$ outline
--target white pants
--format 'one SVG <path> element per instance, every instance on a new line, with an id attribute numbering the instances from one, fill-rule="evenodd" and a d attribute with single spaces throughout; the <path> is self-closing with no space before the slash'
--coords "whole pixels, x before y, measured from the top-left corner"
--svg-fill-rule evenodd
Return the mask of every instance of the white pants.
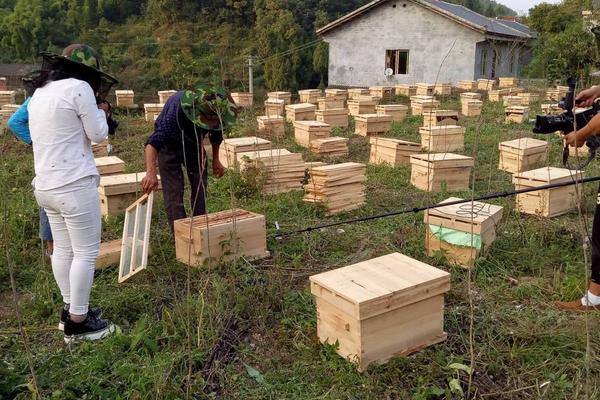
<path id="1" fill-rule="evenodd" d="M 54 238 L 54 252 L 52 256 L 52 267 L 54 276 L 63 297 L 64 302 L 70 304 L 70 313 L 76 315 L 85 315 L 88 311 L 90 294 L 94 276 L 95 265 L 99 250 L 101 237 L 101 215 L 98 188 L 99 176 L 89 176 L 59 188 L 46 191 L 35 190 L 35 196 L 39 205 L 46 210 Z"/>

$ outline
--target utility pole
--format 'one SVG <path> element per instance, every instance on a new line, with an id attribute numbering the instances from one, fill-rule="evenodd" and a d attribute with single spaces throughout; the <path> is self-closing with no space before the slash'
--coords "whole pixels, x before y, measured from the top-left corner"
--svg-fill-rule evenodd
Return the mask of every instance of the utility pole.
<path id="1" fill-rule="evenodd" d="M 249 84 L 249 93 L 252 94 L 254 93 L 253 80 L 253 62 L 252 55 L 250 55 L 248 59 L 248 64 Z"/>

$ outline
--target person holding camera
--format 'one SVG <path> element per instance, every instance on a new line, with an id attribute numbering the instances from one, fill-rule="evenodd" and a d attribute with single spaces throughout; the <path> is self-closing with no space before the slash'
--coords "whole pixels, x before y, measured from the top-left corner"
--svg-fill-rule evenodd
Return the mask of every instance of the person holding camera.
<path id="1" fill-rule="evenodd" d="M 599 187 L 591 240 L 591 275 L 587 293 L 581 299 L 570 302 L 557 302 L 556 304 L 559 309 L 578 312 L 595 311 L 600 311 L 600 187 Z M 588 138 L 600 134 L 600 114 L 598 114 L 583 128 L 575 132 L 570 133 L 565 136 L 565 143 L 573 147 L 582 147 Z M 580 107 L 591 107 L 600 96 L 600 86 L 595 86 L 581 92 L 576 98 L 576 104 Z"/>
<path id="2" fill-rule="evenodd" d="M 148 139 L 145 146 L 146 174 L 141 186 L 146 194 L 157 189 L 159 185 L 156 165 L 159 169 L 164 201 L 170 228 L 173 234 L 175 221 L 186 217 L 184 202 L 184 178 L 182 167 L 185 168 L 191 188 L 192 215 L 196 216 L 206 214 L 206 195 L 208 180 L 208 158 L 202 142 L 207 135 L 212 145 L 212 170 L 214 175 L 219 178 L 223 176 L 225 170 L 219 159 L 219 149 L 223 139 L 223 131 L 235 122 L 237 109 L 232 99 L 222 90 L 200 86 L 193 90 L 179 91 L 168 99 L 155 123 L 155 130 Z"/>
<path id="3" fill-rule="evenodd" d="M 98 100 L 116 80 L 101 71 L 98 54 L 90 46 L 75 44 L 67 47 L 61 56 L 42 52 L 44 59 L 42 69 L 33 84 L 35 90 L 27 107 L 34 156 L 35 176 L 33 183 L 36 200 L 46 211 L 54 238 L 54 252 L 51 258 L 53 273 L 62 295 L 64 306 L 61 310 L 59 328 L 64 330 L 64 342 L 69 343 L 76 339 L 98 340 L 114 332 L 116 327 L 109 321 L 101 318 L 99 309 L 90 309 L 89 302 L 101 236 L 101 216 L 98 190 L 99 178 L 90 143 L 107 140 L 109 129 L 106 119 L 109 115 L 109 104 Z"/>

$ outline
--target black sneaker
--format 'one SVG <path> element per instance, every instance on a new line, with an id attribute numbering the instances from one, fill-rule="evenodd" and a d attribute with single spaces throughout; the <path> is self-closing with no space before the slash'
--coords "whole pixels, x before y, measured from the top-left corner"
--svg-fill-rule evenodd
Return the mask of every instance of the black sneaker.
<path id="1" fill-rule="evenodd" d="M 59 320 L 58 329 L 60 331 L 64 331 L 64 327 L 65 323 L 69 316 L 69 310 L 70 304 L 68 304 L 64 303 L 63 309 L 61 311 Z M 88 311 L 88 315 L 89 314 L 95 315 L 98 319 L 102 316 L 102 312 L 101 308 L 97 307 L 90 307 Z"/>
<path id="2" fill-rule="evenodd" d="M 94 315 L 88 313 L 87 319 L 80 323 L 75 323 L 69 317 L 66 322 L 64 329 L 64 339 L 65 343 L 69 344 L 74 341 L 81 340 L 87 340 L 91 341 L 103 339 L 115 332 L 115 325 L 110 321 L 98 318 Z"/>

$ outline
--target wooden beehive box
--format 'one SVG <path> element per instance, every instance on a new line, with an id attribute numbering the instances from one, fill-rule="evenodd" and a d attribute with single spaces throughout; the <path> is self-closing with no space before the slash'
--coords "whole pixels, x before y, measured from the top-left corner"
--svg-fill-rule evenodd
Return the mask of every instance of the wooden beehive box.
<path id="1" fill-rule="evenodd" d="M 478 87 L 477 85 L 478 90 L 487 91 L 495 89 L 496 85 L 496 81 L 495 80 L 483 79 L 478 79 L 477 81 Z"/>
<path id="2" fill-rule="evenodd" d="M 7 89 L 7 81 L 6 77 L 0 77 L 0 91 L 6 91 Z"/>
<path id="3" fill-rule="evenodd" d="M 300 103 L 303 103 L 318 104 L 320 99 L 322 98 L 322 94 L 321 90 L 317 89 L 307 89 L 305 90 L 301 90 L 298 92 L 300 101 Z"/>
<path id="4" fill-rule="evenodd" d="M 539 99 L 539 95 L 535 93 L 526 93 L 522 92 L 517 95 L 522 98 L 522 104 L 520 105 L 529 105 L 535 102 Z"/>
<path id="5" fill-rule="evenodd" d="M 513 106 L 506 108 L 506 123 L 523 123 L 527 121 L 528 117 L 529 108 L 525 106 Z"/>
<path id="6" fill-rule="evenodd" d="M 265 115 L 274 117 L 279 116 L 283 116 L 285 111 L 285 101 L 277 99 L 268 99 L 264 102 L 265 110 Z"/>
<path id="7" fill-rule="evenodd" d="M 536 215 L 550 218 L 567 213 L 576 206 L 576 187 L 573 185 L 564 187 L 549 189 L 517 195 L 516 202 L 517 210 L 526 214 Z M 582 179 L 586 174 L 582 171 L 572 171 L 563 168 L 547 167 L 519 173 L 513 175 L 513 181 L 516 190 L 524 189 L 543 186 L 551 184 L 567 182 Z"/>
<path id="8" fill-rule="evenodd" d="M 436 100 L 430 96 L 412 96 L 411 99 L 411 109 L 412 115 L 416 116 L 418 115 L 422 115 L 427 112 L 431 112 L 439 108 L 440 102 Z"/>
<path id="9" fill-rule="evenodd" d="M 508 88 L 515 87 L 519 86 L 519 79 L 515 77 L 500 77 L 499 80 L 499 88 Z"/>
<path id="10" fill-rule="evenodd" d="M 400 85 L 396 85 L 395 88 L 395 94 L 398 96 L 402 96 L 411 97 L 416 95 L 417 93 L 417 86 L 415 85 L 406 84 L 402 84 Z"/>
<path id="11" fill-rule="evenodd" d="M 116 105 L 119 107 L 127 107 L 129 108 L 137 105 L 135 103 L 134 100 L 134 91 L 132 90 L 117 90 L 115 91 L 116 101 Z"/>
<path id="12" fill-rule="evenodd" d="M 298 104 L 294 104 L 285 106 L 286 112 L 286 119 L 288 122 L 307 121 L 311 120 L 314 121 L 316 116 L 315 114 L 316 108 L 315 104 L 305 103 Z"/>
<path id="13" fill-rule="evenodd" d="M 153 122 L 156 118 L 158 116 L 159 116 L 163 109 L 164 105 L 165 104 L 147 103 L 145 105 L 144 103 L 145 116 L 145 120 L 149 122 Z"/>
<path id="14" fill-rule="evenodd" d="M 416 95 L 419 96 L 433 96 L 435 93 L 435 85 L 426 83 L 417 83 L 416 86 L 417 86 Z"/>
<path id="15" fill-rule="evenodd" d="M 284 193 L 295 190 L 301 190 L 305 172 L 304 162 L 300 153 L 292 153 L 285 149 L 271 149 L 254 152 L 238 153 L 238 160 L 241 171 L 254 171 L 260 173 L 260 183 L 264 193 L 271 194 Z"/>
<path id="16" fill-rule="evenodd" d="M 177 93 L 177 91 L 173 90 L 166 90 L 162 91 L 158 91 L 159 103 L 164 105 L 169 98 Z"/>
<path id="17" fill-rule="evenodd" d="M 282 91 L 273 91 L 275 92 L 270 92 L 266 95 L 269 99 L 284 100 L 286 106 L 287 105 L 291 104 L 291 98 L 292 96 L 290 92 Z"/>
<path id="18" fill-rule="evenodd" d="M 467 101 L 463 101 L 462 104 L 462 114 L 469 117 L 473 117 L 481 115 L 481 114 L 483 107 L 483 102 L 480 100 L 469 100 Z"/>
<path id="19" fill-rule="evenodd" d="M 586 158 L 589 156 L 589 152 L 590 150 L 588 146 L 584 144 L 582 147 L 579 147 L 569 146 L 569 156 L 571 157 L 575 157 Z"/>
<path id="20" fill-rule="evenodd" d="M 499 154 L 499 169 L 511 173 L 516 173 L 533 170 L 545 166 L 547 162 L 550 149 L 550 144 L 546 141 L 530 138 L 523 138 L 499 143 L 500 156 Z"/>
<path id="21" fill-rule="evenodd" d="M 5 91 L 0 91 L 0 107 L 4 106 L 6 104 L 12 104 L 16 103 L 16 92 L 14 91 L 9 91 L 3 90 Z"/>
<path id="22" fill-rule="evenodd" d="M 348 101 L 348 107 L 350 115 L 355 116 L 363 114 L 376 114 L 376 107 L 379 102 L 370 98 L 364 98 L 362 97 L 357 99 L 351 100 Z"/>
<path id="23" fill-rule="evenodd" d="M 460 80 L 458 84 L 458 88 L 461 90 L 468 90 L 466 91 L 478 90 L 478 83 L 477 81 L 467 80 Z"/>
<path id="24" fill-rule="evenodd" d="M 373 136 L 385 133 L 391 129 L 392 119 L 391 115 L 367 114 L 363 114 L 355 116 L 355 134 L 363 136 Z"/>
<path id="25" fill-rule="evenodd" d="M 438 95 L 449 96 L 452 94 L 452 85 L 449 83 L 439 83 L 434 86 L 434 94 Z"/>
<path id="26" fill-rule="evenodd" d="M 121 254 L 122 243 L 122 239 L 119 239 L 101 243 L 97 259 L 96 258 L 95 269 L 98 270 L 112 266 L 118 266 L 120 262 Z"/>
<path id="27" fill-rule="evenodd" d="M 313 140 L 327 138 L 330 136 L 331 126 L 325 123 L 317 121 L 296 121 L 294 124 L 294 129 L 295 141 L 300 145 L 307 148 L 310 148 L 310 144 Z"/>
<path id="28" fill-rule="evenodd" d="M 323 156 L 333 157 L 337 157 L 344 156 L 348 154 L 348 143 L 349 139 L 341 137 L 328 137 L 320 139 L 311 140 L 310 145 L 310 150 L 314 153 Z"/>
<path id="29" fill-rule="evenodd" d="M 176 259 L 186 265 L 200 267 L 211 261 L 223 262 L 233 260 L 243 257 L 248 260 L 265 258 L 269 256 L 266 244 L 266 227 L 265 216 L 240 209 L 234 209 L 175 221 L 174 228 L 176 247 Z"/>
<path id="30" fill-rule="evenodd" d="M 101 176 L 98 189 L 100 196 L 101 211 L 103 216 L 114 216 L 123 214 L 127 208 L 137 200 L 142 193 L 142 188 L 141 183 L 146 174 L 145 172 L 138 173 L 122 174 L 106 176 Z"/>
<path id="31" fill-rule="evenodd" d="M 369 96 L 370 94 L 370 90 L 365 88 L 350 88 L 352 89 L 348 89 L 348 99 L 353 100 L 357 99 L 360 97 L 365 96 Z"/>
<path id="32" fill-rule="evenodd" d="M 229 138 L 225 139 L 221 145 L 219 151 L 219 159 L 225 168 L 234 168 L 238 167 L 237 156 L 240 153 L 244 153 L 254 151 L 269 150 L 272 145 L 270 141 L 265 139 L 252 136 L 254 137 Z"/>
<path id="33" fill-rule="evenodd" d="M 386 164 L 395 167 L 405 165 L 410 165 L 410 156 L 421 153 L 421 146 L 420 144 L 392 138 L 372 137 L 370 139 L 370 157 L 369 162 L 373 164 Z"/>
<path id="34" fill-rule="evenodd" d="M 344 108 L 334 109 L 316 110 L 316 120 L 328 124 L 333 128 L 337 127 L 342 128 L 347 128 L 349 124 L 348 110 Z"/>
<path id="35" fill-rule="evenodd" d="M 334 97 L 327 97 L 323 98 L 318 99 L 318 110 L 340 109 L 344 109 L 345 107 L 345 101 L 343 100 L 338 99 Z"/>
<path id="36" fill-rule="evenodd" d="M 329 214 L 334 214 L 359 208 L 365 203 L 365 197 L 366 165 L 352 162 L 311 168 L 308 181 L 304 186 L 305 193 L 304 200 L 306 202 L 320 204 L 324 206 Z"/>
<path id="37" fill-rule="evenodd" d="M 111 175 L 120 174 L 125 171 L 125 162 L 118 157 L 114 156 L 107 156 L 95 158 L 96 167 L 98 172 L 101 176 L 107 176 Z"/>
<path id="38" fill-rule="evenodd" d="M 424 120 L 423 127 L 430 127 L 450 125 L 457 125 L 459 119 L 459 115 L 458 111 L 452 110 L 441 110 L 437 109 L 432 111 L 427 111 L 423 113 Z"/>
<path id="39" fill-rule="evenodd" d="M 559 104 L 557 103 L 547 103 L 541 105 L 542 112 L 546 115 L 558 115 L 563 114 L 565 110 L 561 108 Z"/>
<path id="40" fill-rule="evenodd" d="M 460 204 L 443 206 L 426 211 L 424 218 L 426 233 L 426 248 L 428 256 L 433 256 L 436 251 L 443 251 L 450 262 L 466 267 L 472 267 L 476 259 L 492 245 L 496 238 L 496 228 L 503 215 L 503 207 L 479 202 L 467 202 Z M 439 204 L 455 202 L 462 199 L 451 197 Z M 461 232 L 465 235 L 459 236 L 453 235 L 454 231 Z"/>
<path id="41" fill-rule="evenodd" d="M 388 104 L 386 105 L 380 105 L 376 106 L 376 113 L 380 115 L 390 115 L 392 118 L 392 122 L 402 122 L 406 118 L 408 111 L 408 106 L 401 104 Z"/>
<path id="42" fill-rule="evenodd" d="M 404 356 L 445 340 L 444 323 L 444 294 L 450 290 L 450 274 L 399 253 L 393 253 L 388 255 L 310 277 L 311 291 L 316 300 L 317 318 L 317 333 L 320 341 L 324 343 L 337 344 L 337 353 L 352 362 L 363 372 L 372 363 L 382 364 L 395 356 Z"/>
<path id="43" fill-rule="evenodd" d="M 234 102 L 238 107 L 245 108 L 251 108 L 253 105 L 253 95 L 252 93 L 244 92 L 232 92 L 231 97 Z"/>
<path id="44" fill-rule="evenodd" d="M 284 136 L 285 132 L 285 121 L 283 117 L 279 116 L 258 116 L 257 119 L 258 127 L 258 131 L 262 134 L 266 136 L 275 138 Z"/>
<path id="45" fill-rule="evenodd" d="M 326 89 L 325 92 L 325 97 L 329 99 L 345 102 L 348 98 L 348 90 L 342 89 Z"/>
<path id="46" fill-rule="evenodd" d="M 434 154 L 421 154 L 411 156 L 411 184 L 421 190 L 433 192 L 438 192 L 444 189 L 449 192 L 454 192 L 465 191 L 469 189 L 471 175 L 474 164 L 474 159 L 466 156 L 450 153 L 436 153 Z"/>
<path id="47" fill-rule="evenodd" d="M 524 99 L 519 96 L 505 96 L 503 99 L 503 103 L 505 107 L 507 107 L 522 106 Z"/>
<path id="48" fill-rule="evenodd" d="M 111 146 L 108 139 L 100 143 L 92 143 L 92 145 L 91 146 L 94 158 L 107 157 L 109 154 L 109 149 Z"/>
<path id="49" fill-rule="evenodd" d="M 492 90 L 488 91 L 488 100 L 491 102 L 498 102 L 502 101 L 504 97 L 509 95 L 510 94 L 508 90 L 506 89 L 500 89 L 496 90 Z"/>
<path id="50" fill-rule="evenodd" d="M 419 132 L 421 136 L 421 143 L 424 150 L 431 152 L 445 153 L 455 151 L 464 151 L 464 137 L 466 129 L 464 127 L 453 125 L 445 125 L 443 126 L 421 127 Z"/>
<path id="51" fill-rule="evenodd" d="M 460 94 L 461 103 L 464 103 L 468 101 L 475 100 L 482 100 L 482 95 L 481 93 L 473 92 L 465 92 Z"/>
<path id="52" fill-rule="evenodd" d="M 379 99 L 388 98 L 392 97 L 394 94 L 394 88 L 389 86 L 374 86 L 369 88 L 369 92 L 371 96 L 379 98 Z"/>

